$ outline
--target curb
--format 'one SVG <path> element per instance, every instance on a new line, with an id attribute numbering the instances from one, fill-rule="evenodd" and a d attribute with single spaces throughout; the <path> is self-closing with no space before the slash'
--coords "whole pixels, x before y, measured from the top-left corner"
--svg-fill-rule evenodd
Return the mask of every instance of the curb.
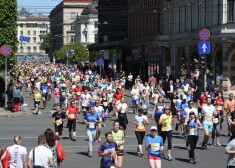
<path id="1" fill-rule="evenodd" d="M 18 113 L 12 113 L 8 114 L 0 115 L 0 118 L 15 118 L 23 116 L 27 116 L 28 115 L 27 112 L 22 112 Z"/>

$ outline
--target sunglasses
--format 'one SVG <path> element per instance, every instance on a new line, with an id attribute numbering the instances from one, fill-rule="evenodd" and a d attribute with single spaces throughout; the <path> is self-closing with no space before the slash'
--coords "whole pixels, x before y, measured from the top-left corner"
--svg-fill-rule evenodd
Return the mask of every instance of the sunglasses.
<path id="1" fill-rule="evenodd" d="M 151 132 L 157 132 L 157 130 L 151 130 Z"/>

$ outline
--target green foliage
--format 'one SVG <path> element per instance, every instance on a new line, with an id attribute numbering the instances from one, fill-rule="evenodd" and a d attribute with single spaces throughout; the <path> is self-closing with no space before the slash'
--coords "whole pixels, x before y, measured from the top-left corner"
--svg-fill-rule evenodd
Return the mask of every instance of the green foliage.
<path id="1" fill-rule="evenodd" d="M 89 54 L 89 61 L 94 62 L 98 61 L 96 60 L 103 57 L 103 53 L 99 51 L 90 51 Z"/>
<path id="2" fill-rule="evenodd" d="M 44 52 L 48 54 L 50 50 L 50 41 L 51 35 L 49 32 L 43 39 L 43 41 L 40 46 L 40 50 L 46 51 Z"/>
<path id="3" fill-rule="evenodd" d="M 88 61 L 89 59 L 88 52 L 87 52 L 85 47 L 80 43 L 76 43 L 74 44 L 73 44 L 69 46 L 63 46 L 59 51 L 55 51 L 53 54 L 55 57 L 57 61 L 62 62 L 66 62 L 67 59 L 66 54 L 66 50 L 75 49 L 77 49 L 77 52 L 70 52 L 69 62 L 72 63 L 73 61 L 73 63 L 77 62 L 76 63 L 84 61 Z"/>
<path id="4" fill-rule="evenodd" d="M 0 0 L 0 46 L 4 45 L 5 44 L 11 45 L 13 50 L 12 54 L 9 57 L 13 59 L 15 63 L 16 61 L 16 59 L 14 55 L 17 49 L 17 7 L 17 0 Z M 0 54 L 0 71 L 2 71 L 4 69 L 5 65 L 5 56 L 4 56 Z"/>

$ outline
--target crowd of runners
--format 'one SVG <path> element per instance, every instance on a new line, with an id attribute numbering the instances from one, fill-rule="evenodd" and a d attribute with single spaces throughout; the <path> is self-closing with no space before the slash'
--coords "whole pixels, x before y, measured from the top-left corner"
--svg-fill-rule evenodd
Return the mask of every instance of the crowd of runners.
<path id="1" fill-rule="evenodd" d="M 227 123 L 227 132 L 230 137 L 230 142 L 226 149 L 225 153 L 229 154 L 228 167 L 235 166 L 235 163 L 231 162 L 232 156 L 235 152 L 235 121 L 235 102 L 233 94 L 230 94 L 228 100 L 224 100 L 219 81 L 215 84 L 214 80 L 208 84 L 207 91 L 203 91 L 197 78 L 193 76 L 186 77 L 180 80 L 169 77 L 163 78 L 153 74 L 147 81 L 143 81 L 139 75 L 135 79 L 132 74 L 120 73 L 114 77 L 108 77 L 104 75 L 99 75 L 95 68 L 88 66 L 85 68 L 80 68 L 75 65 L 67 66 L 63 64 L 48 64 L 24 63 L 11 72 L 12 79 L 9 84 L 8 89 L 8 104 L 14 112 L 19 112 L 24 110 L 24 98 L 21 91 L 24 86 L 27 92 L 26 96 L 33 99 L 34 105 L 34 109 L 33 113 L 37 115 L 41 115 L 40 106 L 47 110 L 55 109 L 55 111 L 51 117 L 54 127 L 56 140 L 61 138 L 63 133 L 63 129 L 66 123 L 69 130 L 69 139 L 76 142 L 76 129 L 78 122 L 78 114 L 83 113 L 83 121 L 86 125 L 86 130 L 88 138 L 88 156 L 92 157 L 97 151 L 93 151 L 93 142 L 101 142 L 101 129 L 109 122 L 108 118 L 114 118 L 113 127 L 110 131 L 105 133 L 106 141 L 102 143 L 98 151 L 98 156 L 102 157 L 100 167 L 103 168 L 119 168 L 123 167 L 123 161 L 125 142 L 125 131 L 130 123 L 135 125 L 135 133 L 137 141 L 137 155 L 141 158 L 144 154 L 144 149 L 146 149 L 149 162 L 151 168 L 161 168 L 161 159 L 166 159 L 172 162 L 172 131 L 180 129 L 182 136 L 185 140 L 185 144 L 188 149 L 188 156 L 192 164 L 196 164 L 195 151 L 199 138 L 199 129 L 204 130 L 204 135 L 202 143 L 202 148 L 206 150 L 208 145 L 217 146 L 221 146 L 220 141 L 220 133 L 223 121 Z M 125 96 L 127 91 L 132 100 L 132 113 L 136 115 L 132 118 L 126 116 L 129 108 Z M 11 163 L 19 165 L 24 166 L 25 156 L 22 161 L 12 158 Z M 60 163 L 55 165 L 51 160 L 49 167 L 60 167 Z M 48 107 L 47 101 L 54 101 L 53 107 Z M 149 126 L 149 120 L 155 120 L 155 125 Z M 163 149 L 167 139 L 167 150 Z M 48 167 L 48 165 L 40 164 L 41 167 Z M 32 151 L 29 156 L 32 162 Z M 150 110 L 150 104 L 155 108 Z M 148 133 L 151 132 L 146 139 L 146 132 Z M 18 141 L 19 137 L 15 141 L 18 146 Z M 51 149 L 46 143 L 45 146 Z M 39 141 L 44 137 L 39 137 Z M 27 155 L 24 151 L 22 155 Z M 30 165 L 25 163 L 25 166 Z"/>

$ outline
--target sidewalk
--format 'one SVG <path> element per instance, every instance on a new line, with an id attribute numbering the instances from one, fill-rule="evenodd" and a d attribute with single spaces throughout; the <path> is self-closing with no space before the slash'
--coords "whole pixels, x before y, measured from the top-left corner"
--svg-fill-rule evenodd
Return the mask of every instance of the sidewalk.
<path id="1" fill-rule="evenodd" d="M 27 112 L 28 111 L 15 113 L 4 109 L 5 108 L 0 108 L 0 118 L 15 118 L 23 116 L 27 116 L 28 115 Z"/>

